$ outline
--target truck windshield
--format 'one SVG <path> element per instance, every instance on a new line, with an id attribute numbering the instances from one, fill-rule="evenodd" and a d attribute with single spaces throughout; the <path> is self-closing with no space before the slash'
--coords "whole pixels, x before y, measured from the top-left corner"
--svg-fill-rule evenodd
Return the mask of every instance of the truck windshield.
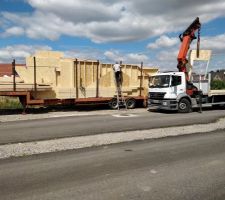
<path id="1" fill-rule="evenodd" d="M 157 76 L 154 76 L 150 77 L 149 82 L 149 87 L 152 88 L 164 88 L 169 87 L 170 81 L 170 75 L 161 75 Z"/>

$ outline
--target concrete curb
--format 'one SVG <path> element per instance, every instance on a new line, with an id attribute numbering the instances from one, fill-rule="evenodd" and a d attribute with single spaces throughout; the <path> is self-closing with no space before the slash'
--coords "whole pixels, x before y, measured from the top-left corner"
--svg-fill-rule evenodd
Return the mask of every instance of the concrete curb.
<path id="1" fill-rule="evenodd" d="M 101 134 L 88 136 L 74 137 L 65 138 L 49 140 L 41 141 L 12 144 L 0 145 L 0 159 L 12 157 L 17 157 L 38 154 L 53 152 L 68 150 L 78 149 L 96 146 L 108 145 L 118 143 L 135 141 L 148 139 L 163 138 L 163 137 L 176 136 L 191 134 L 196 133 L 202 133 L 209 132 L 221 129 L 225 129 L 225 118 L 222 118 L 217 121 L 218 122 L 206 124 L 192 125 L 176 127 L 162 128 L 153 129 L 147 130 L 136 131 L 122 132 Z"/>

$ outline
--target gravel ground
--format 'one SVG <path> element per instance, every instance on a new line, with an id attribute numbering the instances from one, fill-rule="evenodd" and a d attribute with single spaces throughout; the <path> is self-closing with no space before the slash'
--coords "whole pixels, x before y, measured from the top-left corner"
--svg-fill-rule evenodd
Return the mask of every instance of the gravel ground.
<path id="1" fill-rule="evenodd" d="M 74 137 L 43 141 L 31 142 L 14 144 L 0 145 L 0 159 L 12 157 L 17 157 L 36 154 L 52 152 L 67 150 L 84 148 L 112 144 L 126 142 L 141 140 L 149 139 L 183 135 L 197 133 L 204 133 L 214 131 L 220 129 L 225 129 L 225 118 L 223 118 L 214 123 L 197 125 L 193 125 L 178 127 L 162 128 L 147 130 L 111 133 L 95 135 L 79 137 Z"/>

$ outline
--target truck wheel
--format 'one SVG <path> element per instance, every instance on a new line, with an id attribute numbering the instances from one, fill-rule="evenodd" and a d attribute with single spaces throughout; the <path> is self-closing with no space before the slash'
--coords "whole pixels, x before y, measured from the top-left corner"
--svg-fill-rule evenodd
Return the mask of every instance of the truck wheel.
<path id="1" fill-rule="evenodd" d="M 118 105 L 117 100 L 116 98 L 112 98 L 114 99 L 110 100 L 109 105 L 111 109 L 118 109 Z"/>
<path id="2" fill-rule="evenodd" d="M 126 100 L 126 105 L 128 109 L 134 109 L 136 105 L 136 100 L 132 98 Z"/>
<path id="3" fill-rule="evenodd" d="M 191 105 L 189 101 L 187 99 L 183 98 L 184 99 L 181 99 L 178 105 L 178 111 L 181 113 L 189 113 L 191 110 Z"/>

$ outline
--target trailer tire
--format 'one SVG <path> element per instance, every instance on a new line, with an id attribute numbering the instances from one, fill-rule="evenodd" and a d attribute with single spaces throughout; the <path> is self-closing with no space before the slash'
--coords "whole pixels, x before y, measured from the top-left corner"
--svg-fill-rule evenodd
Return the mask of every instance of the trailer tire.
<path id="1" fill-rule="evenodd" d="M 185 98 L 183 98 L 179 101 L 178 106 L 178 112 L 181 113 L 187 113 L 191 112 L 191 105 L 189 100 Z"/>
<path id="2" fill-rule="evenodd" d="M 109 103 L 109 107 L 112 109 L 118 109 L 118 105 L 117 100 L 118 99 L 114 98 L 110 100 Z"/>
<path id="3" fill-rule="evenodd" d="M 134 109 L 136 106 L 136 100 L 134 98 L 130 98 L 126 100 L 126 105 L 128 109 Z"/>

